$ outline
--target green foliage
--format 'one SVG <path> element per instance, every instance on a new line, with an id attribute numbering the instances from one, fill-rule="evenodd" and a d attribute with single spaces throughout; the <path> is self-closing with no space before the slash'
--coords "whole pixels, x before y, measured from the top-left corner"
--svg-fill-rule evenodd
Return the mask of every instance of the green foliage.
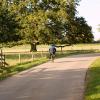
<path id="1" fill-rule="evenodd" d="M 16 16 L 13 14 L 9 12 L 11 11 L 7 11 L 9 10 L 4 6 L 3 2 L 0 6 L 0 41 L 1 43 L 5 43 L 15 41 L 19 41 L 17 40 L 21 39 L 19 35 L 17 34 L 19 26 L 17 19 L 16 21 Z"/>
<path id="2" fill-rule="evenodd" d="M 14 0 L 13 3 L 9 2 L 9 10 L 13 12 L 17 13 L 17 17 L 20 21 L 21 24 L 23 28 L 21 31 L 21 35 L 30 43 L 38 43 L 36 42 L 44 43 L 48 43 L 53 42 L 57 43 L 62 41 L 64 36 L 65 29 L 64 26 L 65 22 L 69 20 L 70 19 L 75 17 L 76 9 L 76 5 L 77 5 L 79 1 L 77 0 L 72 0 L 68 1 L 64 0 L 38 0 L 32 1 L 34 0 L 27 0 L 26 2 L 22 1 L 20 3 L 20 0 L 16 4 L 16 0 Z"/>
<path id="3" fill-rule="evenodd" d="M 89 43 L 93 42 L 94 36 L 93 38 L 92 29 L 87 23 L 83 17 L 75 17 L 75 19 L 69 22 L 71 23 L 67 25 L 67 23 L 65 26 L 68 30 L 66 36 L 67 34 L 67 38 L 70 43 Z"/>
<path id="4" fill-rule="evenodd" d="M 93 36 L 91 31 L 91 27 L 87 24 L 84 18 L 80 18 L 76 17 L 77 12 L 76 8 L 78 5 L 80 0 L 29 0 L 25 1 L 19 0 L 7 0 L 9 1 L 3 0 L 4 3 L 1 2 L 2 6 L 5 8 L 5 4 L 7 9 L 5 9 L 1 10 L 0 12 L 6 12 L 6 16 L 5 17 L 1 16 L 1 17 L 4 22 L 2 23 L 7 23 L 8 26 L 6 27 L 11 31 L 2 32 L 2 35 L 4 32 L 4 37 L 6 37 L 5 42 L 21 39 L 25 40 L 27 43 L 31 44 L 31 50 L 29 51 L 36 51 L 36 46 L 39 42 L 40 44 L 59 43 L 71 43 L 69 44 L 75 43 L 79 43 L 79 42 L 83 43 L 90 42 L 93 40 Z M 5 31 L 5 27 L 1 30 Z M 19 29 L 18 26 L 21 26 Z M 3 25 L 5 26 L 5 24 Z M 16 33 L 17 31 L 17 35 Z"/>

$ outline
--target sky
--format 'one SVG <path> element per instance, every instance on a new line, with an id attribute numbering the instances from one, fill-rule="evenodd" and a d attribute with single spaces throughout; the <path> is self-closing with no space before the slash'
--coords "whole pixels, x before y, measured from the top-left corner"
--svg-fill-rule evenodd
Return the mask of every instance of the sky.
<path id="1" fill-rule="evenodd" d="M 93 36 L 94 34 L 94 39 L 96 40 L 100 39 L 100 32 L 98 32 L 97 27 L 98 29 L 98 24 L 100 24 L 100 0 L 80 0 L 82 1 L 78 4 L 81 4 L 77 7 L 78 15 L 79 16 L 80 16 L 84 17 L 87 22 L 89 26 L 92 26 Z"/>

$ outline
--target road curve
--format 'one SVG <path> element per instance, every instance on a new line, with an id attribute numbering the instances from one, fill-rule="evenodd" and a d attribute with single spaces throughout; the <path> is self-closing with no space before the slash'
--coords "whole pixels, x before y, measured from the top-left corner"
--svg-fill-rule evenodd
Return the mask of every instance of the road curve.
<path id="1" fill-rule="evenodd" d="M 40 65 L 36 67 L 20 73 L 9 78 L 5 80 L 0 82 L 0 100 L 83 100 L 84 88 L 84 82 L 87 69 L 91 62 L 98 56 L 100 56 L 100 54 L 86 54 L 84 55 L 76 55 L 58 59 L 56 59 L 54 63 L 50 62 Z"/>

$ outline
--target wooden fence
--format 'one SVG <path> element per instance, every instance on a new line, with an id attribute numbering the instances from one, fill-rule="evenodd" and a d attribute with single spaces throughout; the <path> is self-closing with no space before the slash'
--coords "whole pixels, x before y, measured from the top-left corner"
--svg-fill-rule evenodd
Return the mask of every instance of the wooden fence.
<path id="1" fill-rule="evenodd" d="M 4 65 L 6 64 L 5 61 L 5 56 L 2 51 L 1 49 L 0 56 L 0 66 L 1 68 L 6 66 Z"/>
<path id="2" fill-rule="evenodd" d="M 12 66 L 18 64 L 32 61 L 42 58 L 44 58 L 48 56 L 48 52 L 38 51 L 40 52 L 4 52 L 6 60 L 6 64 L 8 64 L 8 66 Z"/>

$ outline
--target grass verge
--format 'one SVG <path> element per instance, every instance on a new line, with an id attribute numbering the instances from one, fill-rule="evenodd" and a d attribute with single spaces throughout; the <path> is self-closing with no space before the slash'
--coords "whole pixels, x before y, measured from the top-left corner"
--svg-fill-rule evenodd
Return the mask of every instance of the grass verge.
<path id="1" fill-rule="evenodd" d="M 27 69 L 34 67 L 43 63 L 47 62 L 49 60 L 46 58 L 39 58 L 41 59 L 36 59 L 33 61 L 24 63 L 18 64 L 17 65 L 6 68 L 6 70 L 2 70 L 4 71 L 0 73 L 0 80 L 2 80 L 10 76 L 18 73 Z"/>
<path id="2" fill-rule="evenodd" d="M 3 74 L 1 69 L 0 74 L 0 80 L 2 80 L 6 78 L 7 77 L 22 71 L 30 68 L 35 66 L 39 65 L 48 61 L 49 56 L 48 52 L 43 52 L 42 56 L 43 55 L 47 55 L 48 58 L 44 57 L 40 57 L 36 58 L 35 59 L 34 61 L 22 62 L 24 63 L 14 65 L 9 68 L 6 68 L 4 71 L 3 69 Z M 94 50 L 67 50 L 69 51 L 57 52 L 56 58 L 59 58 L 71 55 L 78 54 L 95 53 L 94 52 Z M 13 55 L 10 56 L 9 54 L 8 56 L 5 57 L 7 57 L 12 60 L 10 61 L 13 62 L 14 62 L 14 59 L 16 63 L 17 62 L 17 58 L 16 55 L 11 56 Z M 30 59 L 28 57 L 28 53 L 27 56 L 23 55 L 24 57 L 22 58 L 26 59 L 24 58 Z M 36 55 L 36 56 L 39 55 L 41 55 L 41 52 Z"/>
<path id="3" fill-rule="evenodd" d="M 85 96 L 85 100 L 100 100 L 100 58 L 99 58 L 95 61 L 94 62 L 90 67 L 87 73 L 86 82 L 86 87 Z"/>

